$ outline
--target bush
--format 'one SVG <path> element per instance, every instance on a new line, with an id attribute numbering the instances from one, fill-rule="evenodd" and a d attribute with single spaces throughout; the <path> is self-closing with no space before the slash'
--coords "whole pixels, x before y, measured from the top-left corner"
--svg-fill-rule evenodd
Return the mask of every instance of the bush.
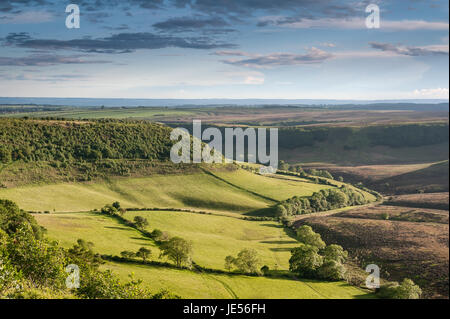
<path id="1" fill-rule="evenodd" d="M 390 299 L 419 299 L 422 293 L 422 291 L 418 285 L 415 285 L 413 281 L 405 277 L 401 284 L 394 282 L 381 286 L 376 294 L 381 298 Z"/>
<path id="2" fill-rule="evenodd" d="M 260 261 L 257 253 L 256 250 L 252 249 L 243 249 L 238 253 L 237 257 L 233 260 L 233 264 L 237 267 L 238 270 L 244 273 L 256 274 L 259 273 L 259 265 Z"/>
<path id="3" fill-rule="evenodd" d="M 318 250 L 325 248 L 326 244 L 325 243 L 321 238 L 320 234 L 314 232 L 311 227 L 307 225 L 303 225 L 297 229 L 297 235 L 298 241 L 306 245 L 310 245 L 318 248 Z"/>
<path id="4" fill-rule="evenodd" d="M 291 257 L 289 261 L 290 267 L 290 271 L 297 273 L 303 277 L 315 277 L 317 269 L 322 266 L 323 262 L 323 257 L 318 254 L 319 249 L 317 247 L 301 243 L 300 246 L 291 250 Z"/>
<path id="5" fill-rule="evenodd" d="M 317 277 L 325 280 L 329 280 L 336 281 L 341 280 L 345 278 L 346 270 L 345 266 L 339 262 L 338 262 L 334 260 L 329 260 L 325 259 L 324 263 L 317 270 Z"/>

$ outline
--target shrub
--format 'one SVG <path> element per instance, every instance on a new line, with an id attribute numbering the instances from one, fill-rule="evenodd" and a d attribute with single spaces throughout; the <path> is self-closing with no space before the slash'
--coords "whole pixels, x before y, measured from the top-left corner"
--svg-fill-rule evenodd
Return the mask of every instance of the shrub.
<path id="1" fill-rule="evenodd" d="M 318 268 L 322 266 L 323 262 L 323 257 L 318 254 L 319 249 L 317 247 L 301 243 L 300 246 L 291 250 L 291 257 L 289 261 L 290 267 L 290 271 L 297 273 L 301 276 L 306 277 L 315 277 L 315 273 Z"/>
<path id="2" fill-rule="evenodd" d="M 297 237 L 299 241 L 300 242 L 306 245 L 310 245 L 318 248 L 318 250 L 325 248 L 326 244 L 325 243 L 321 238 L 320 234 L 314 232 L 311 227 L 307 225 L 303 225 L 297 229 Z"/>
<path id="3" fill-rule="evenodd" d="M 418 285 L 415 285 L 413 281 L 405 277 L 401 284 L 394 282 L 381 286 L 377 294 L 380 298 L 391 299 L 419 299 L 422 293 L 422 291 Z"/>

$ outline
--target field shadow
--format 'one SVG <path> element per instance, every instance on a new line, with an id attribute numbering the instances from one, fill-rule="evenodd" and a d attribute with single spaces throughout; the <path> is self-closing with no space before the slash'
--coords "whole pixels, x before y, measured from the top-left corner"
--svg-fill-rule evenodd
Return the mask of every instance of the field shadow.
<path id="1" fill-rule="evenodd" d="M 152 240 L 148 238 L 140 237 L 131 237 L 131 239 L 143 241 L 147 241 L 145 242 L 149 241 L 152 242 Z"/>
<path id="2" fill-rule="evenodd" d="M 104 226 L 104 228 L 112 229 L 121 230 L 128 230 L 128 228 L 115 226 Z"/>
<path id="3" fill-rule="evenodd" d="M 260 241 L 260 243 L 271 244 L 291 244 L 298 243 L 297 241 L 291 240 L 293 241 L 280 240 L 278 241 Z"/>
<path id="4" fill-rule="evenodd" d="M 282 225 L 274 224 L 261 224 L 261 226 L 263 226 L 275 228 L 283 228 L 283 227 Z"/>
<path id="5" fill-rule="evenodd" d="M 245 216 L 254 217 L 273 217 L 274 215 L 273 210 L 270 206 L 269 208 L 265 208 L 254 210 L 244 214 Z"/>
<path id="6" fill-rule="evenodd" d="M 278 248 L 279 247 L 275 248 L 270 248 L 268 249 L 274 252 L 290 252 L 293 248 L 288 247 L 282 248 Z"/>
<path id="7" fill-rule="evenodd" d="M 284 227 L 284 232 L 288 237 L 292 238 L 295 242 L 296 243 L 298 242 L 296 233 L 292 228 L 288 228 Z"/>
<path id="8" fill-rule="evenodd" d="M 194 207 L 198 208 L 207 209 L 218 209 L 230 211 L 242 211 L 242 210 L 246 211 L 252 209 L 252 207 L 243 206 L 215 200 L 205 200 L 177 194 L 176 198 L 182 202 L 186 206 Z"/>

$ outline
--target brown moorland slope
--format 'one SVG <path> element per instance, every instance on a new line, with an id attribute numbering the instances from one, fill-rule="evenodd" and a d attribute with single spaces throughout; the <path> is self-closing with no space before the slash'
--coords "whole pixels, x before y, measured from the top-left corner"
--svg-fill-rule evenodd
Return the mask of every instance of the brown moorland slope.
<path id="1" fill-rule="evenodd" d="M 383 206 L 375 207 L 357 208 L 353 210 L 339 213 L 331 216 L 317 217 L 312 216 L 296 221 L 295 227 L 305 224 L 310 225 L 315 231 L 319 232 L 327 243 L 337 243 L 349 251 L 350 255 L 360 266 L 364 267 L 368 264 L 374 263 L 380 266 L 382 279 L 400 281 L 405 277 L 411 279 L 421 286 L 424 292 L 423 298 L 449 298 L 449 234 L 448 211 L 430 210 Z"/>

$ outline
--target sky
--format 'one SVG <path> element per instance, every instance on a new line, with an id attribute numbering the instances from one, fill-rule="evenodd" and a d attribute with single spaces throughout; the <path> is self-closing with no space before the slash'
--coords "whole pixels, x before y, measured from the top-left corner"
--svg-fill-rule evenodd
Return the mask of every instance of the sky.
<path id="1" fill-rule="evenodd" d="M 0 97 L 34 97 L 200 99 L 204 98 L 315 99 L 449 99 L 449 6 L 446 0 L 243 0 L 39 0 L 0 0 Z M 80 28 L 66 28 L 66 7 L 69 3 L 78 5 L 80 12 Z M 366 7 L 373 4 L 380 8 L 380 28 L 368 28 Z"/>

